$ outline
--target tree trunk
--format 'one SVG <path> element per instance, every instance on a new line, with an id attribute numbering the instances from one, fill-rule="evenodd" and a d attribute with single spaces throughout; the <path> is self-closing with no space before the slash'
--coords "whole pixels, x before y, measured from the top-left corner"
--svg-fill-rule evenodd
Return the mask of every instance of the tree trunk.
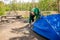
<path id="1" fill-rule="evenodd" d="M 60 13 L 60 0 L 57 0 L 58 9 L 58 13 Z"/>
<path id="2" fill-rule="evenodd" d="M 60 0 L 59 2 L 59 14 L 60 12 Z"/>

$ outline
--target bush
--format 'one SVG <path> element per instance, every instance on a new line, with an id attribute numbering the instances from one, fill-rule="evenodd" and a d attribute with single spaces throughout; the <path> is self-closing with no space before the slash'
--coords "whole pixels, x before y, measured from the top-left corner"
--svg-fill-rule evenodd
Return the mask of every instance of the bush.
<path id="1" fill-rule="evenodd" d="M 0 16 L 1 16 L 5 14 L 5 9 L 4 8 L 0 8 Z"/>

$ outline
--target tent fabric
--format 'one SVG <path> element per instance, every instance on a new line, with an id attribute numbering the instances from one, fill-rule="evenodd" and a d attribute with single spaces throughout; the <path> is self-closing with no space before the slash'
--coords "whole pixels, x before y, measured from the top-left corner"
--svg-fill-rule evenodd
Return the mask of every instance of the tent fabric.
<path id="1" fill-rule="evenodd" d="M 50 40 L 60 40 L 60 21 L 59 17 L 60 19 L 60 14 L 52 14 L 54 15 L 43 16 L 41 17 L 37 20 L 36 21 L 33 25 L 33 26 L 32 30 L 36 32 L 36 33 L 45 37 L 49 39 Z"/>

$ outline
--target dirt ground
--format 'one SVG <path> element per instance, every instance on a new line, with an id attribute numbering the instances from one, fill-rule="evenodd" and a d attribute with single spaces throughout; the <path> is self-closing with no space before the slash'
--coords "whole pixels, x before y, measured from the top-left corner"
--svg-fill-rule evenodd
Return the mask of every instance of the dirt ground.
<path id="1" fill-rule="evenodd" d="M 13 19 L 14 22 L 6 23 L 7 22 L 1 23 L 0 24 L 0 40 L 47 40 L 43 38 L 38 35 L 29 28 L 28 23 L 26 23 L 20 22 L 23 20 L 19 21 L 14 21 Z M 17 11 L 20 13 L 18 15 L 23 15 L 24 17 L 28 15 L 29 17 L 29 12 L 27 12 L 23 11 L 25 12 L 21 11 L 23 12 Z M 12 15 L 11 13 L 12 17 L 14 14 Z M 8 19 L 11 21 L 12 21 L 12 20 Z M 25 14 L 28 13 L 27 15 Z M 8 13 L 8 12 L 7 11 L 7 13 Z M 23 13 L 24 14 L 22 14 L 22 13 Z"/>
<path id="2" fill-rule="evenodd" d="M 40 37 L 36 34 L 29 28 L 28 23 L 24 23 L 19 21 L 11 23 L 0 23 L 0 40 L 46 40 Z"/>

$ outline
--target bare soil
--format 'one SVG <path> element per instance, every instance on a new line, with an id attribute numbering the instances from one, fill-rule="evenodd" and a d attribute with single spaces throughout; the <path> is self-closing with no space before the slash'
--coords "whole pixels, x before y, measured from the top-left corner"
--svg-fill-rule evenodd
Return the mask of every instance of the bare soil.
<path id="1" fill-rule="evenodd" d="M 28 23 L 24 23 L 19 21 L 11 23 L 3 23 L 1 24 L 0 22 L 0 40 L 47 40 L 41 37 L 36 34 L 29 28 Z"/>

